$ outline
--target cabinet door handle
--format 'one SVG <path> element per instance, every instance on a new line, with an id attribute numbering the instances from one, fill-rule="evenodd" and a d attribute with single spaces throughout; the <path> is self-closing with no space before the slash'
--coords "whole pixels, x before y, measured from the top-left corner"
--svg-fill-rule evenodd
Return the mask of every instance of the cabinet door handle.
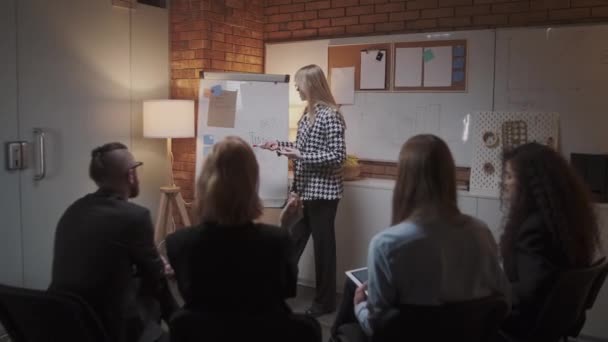
<path id="1" fill-rule="evenodd" d="M 35 128 L 33 133 L 37 136 L 38 142 L 38 160 L 37 171 L 34 176 L 34 180 L 37 181 L 43 180 L 46 176 L 46 168 L 45 145 L 45 131 L 39 128 Z"/>

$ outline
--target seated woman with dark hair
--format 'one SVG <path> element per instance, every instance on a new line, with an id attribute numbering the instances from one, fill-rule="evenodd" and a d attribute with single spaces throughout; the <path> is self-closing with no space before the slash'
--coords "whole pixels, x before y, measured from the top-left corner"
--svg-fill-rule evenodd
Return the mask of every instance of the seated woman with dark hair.
<path id="1" fill-rule="evenodd" d="M 527 333 L 538 317 L 542 306 L 554 280 L 559 272 L 567 269 L 588 267 L 592 264 L 599 249 L 598 227 L 591 202 L 584 185 L 563 157 L 551 148 L 535 143 L 529 143 L 503 153 L 503 201 L 507 209 L 504 231 L 500 243 L 504 269 L 511 283 L 513 295 L 512 311 L 503 327 L 507 334 L 517 337 Z"/>
<path id="2" fill-rule="evenodd" d="M 351 282 L 347 279 L 344 298 L 334 324 L 333 338 L 337 340 L 338 331 L 347 331 L 345 338 L 350 341 L 365 339 L 365 335 L 354 332 L 352 322 L 358 322 L 357 328 L 371 336 L 382 317 L 402 304 L 424 305 L 428 306 L 477 299 L 497 294 L 508 296 L 508 282 L 498 262 L 498 248 L 487 226 L 482 222 L 460 212 L 457 205 L 455 166 L 451 153 L 444 141 L 434 135 L 417 135 L 408 140 L 403 146 L 399 155 L 397 179 L 393 194 L 392 209 L 392 226 L 377 234 L 369 244 L 368 259 L 369 282 L 355 290 Z"/>
<path id="3" fill-rule="evenodd" d="M 297 265 L 293 259 L 291 241 L 286 229 L 254 222 L 262 213 L 261 201 L 258 195 L 259 169 L 253 149 L 239 137 L 228 137 L 215 145 L 205 160 L 198 183 L 197 196 L 197 214 L 199 222 L 196 226 L 178 231 L 167 238 L 167 253 L 177 279 L 179 289 L 185 301 L 185 309 L 213 318 L 209 322 L 221 322 L 221 326 L 201 326 L 200 330 L 227 329 L 225 336 L 257 338 L 276 340 L 267 336 L 251 336 L 252 332 L 242 328 L 247 321 L 264 319 L 277 325 L 301 327 L 306 332 L 299 335 L 318 336 L 310 341 L 321 340 L 320 326 L 315 320 L 293 315 L 284 299 L 296 296 Z M 301 203 L 297 197 L 291 197 L 281 216 L 282 222 L 292 221 L 301 209 Z M 280 332 L 287 335 L 285 340 L 294 340 L 290 335 L 297 332 L 284 329 Z"/>

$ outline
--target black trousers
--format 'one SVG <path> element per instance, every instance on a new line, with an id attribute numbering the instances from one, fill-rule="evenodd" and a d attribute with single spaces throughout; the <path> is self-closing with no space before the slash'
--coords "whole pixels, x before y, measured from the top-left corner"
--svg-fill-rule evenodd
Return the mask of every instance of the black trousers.
<path id="1" fill-rule="evenodd" d="M 313 305 L 327 311 L 333 311 L 336 305 L 335 301 L 336 293 L 336 250 L 335 227 L 335 219 L 339 200 L 306 200 L 302 202 L 304 207 L 303 214 L 303 218 L 291 228 L 291 233 L 295 246 L 296 260 L 299 260 L 305 248 L 311 234 L 314 242 L 315 275 L 316 279 L 316 294 Z"/>

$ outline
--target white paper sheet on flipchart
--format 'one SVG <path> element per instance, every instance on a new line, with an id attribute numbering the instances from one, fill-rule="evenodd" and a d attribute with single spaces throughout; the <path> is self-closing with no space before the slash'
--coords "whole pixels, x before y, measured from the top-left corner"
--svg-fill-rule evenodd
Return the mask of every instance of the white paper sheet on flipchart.
<path id="1" fill-rule="evenodd" d="M 344 68 L 331 68 L 331 91 L 337 104 L 354 104 L 355 74 L 355 67 L 346 67 Z"/>
<path id="2" fill-rule="evenodd" d="M 422 86 L 422 65 L 423 61 L 422 59 L 423 47 L 416 47 L 414 48 L 397 48 L 395 58 L 395 86 L 400 87 L 418 87 Z"/>
<path id="3" fill-rule="evenodd" d="M 361 51 L 361 61 L 360 84 L 360 90 L 373 89 L 385 89 L 386 71 L 386 62 L 387 58 L 386 54 L 386 50 L 368 50 L 364 51 Z M 376 59 L 379 51 L 383 52 L 383 57 L 379 60 Z"/>
<path id="4" fill-rule="evenodd" d="M 452 86 L 452 46 L 443 46 L 441 47 L 437 47 L 425 48 L 423 54 L 432 53 L 432 58 L 424 61 L 424 80 L 423 87 L 431 87 Z"/>

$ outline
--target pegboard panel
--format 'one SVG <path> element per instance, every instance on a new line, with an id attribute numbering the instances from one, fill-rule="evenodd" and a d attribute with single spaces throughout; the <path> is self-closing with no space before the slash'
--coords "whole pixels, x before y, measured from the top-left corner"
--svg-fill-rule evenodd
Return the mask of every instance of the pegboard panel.
<path id="1" fill-rule="evenodd" d="M 527 142 L 538 142 L 557 149 L 559 138 L 559 113 L 504 112 L 478 112 L 474 121 L 473 134 L 474 155 L 471 168 L 470 191 L 475 194 L 497 197 L 500 193 L 500 185 L 502 173 L 502 163 L 501 158 L 502 152 L 505 148 L 518 146 Z"/>

